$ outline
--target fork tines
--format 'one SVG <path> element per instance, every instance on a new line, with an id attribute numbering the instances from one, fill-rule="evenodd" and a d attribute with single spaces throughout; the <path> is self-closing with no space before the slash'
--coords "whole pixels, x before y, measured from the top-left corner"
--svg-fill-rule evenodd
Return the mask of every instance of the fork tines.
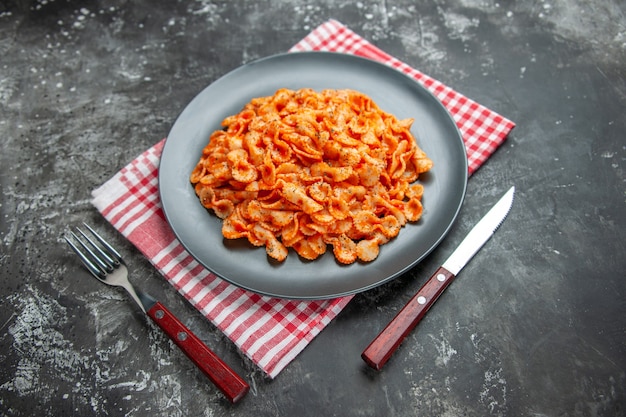
<path id="1" fill-rule="evenodd" d="M 121 255 L 116 250 L 88 225 L 84 223 L 83 224 L 98 243 L 79 228 L 76 229 L 81 238 L 75 233 L 70 231 L 71 239 L 66 236 L 64 238 L 71 248 L 79 257 L 87 269 L 95 276 L 100 279 L 104 279 L 105 276 L 110 273 L 123 262 Z"/>

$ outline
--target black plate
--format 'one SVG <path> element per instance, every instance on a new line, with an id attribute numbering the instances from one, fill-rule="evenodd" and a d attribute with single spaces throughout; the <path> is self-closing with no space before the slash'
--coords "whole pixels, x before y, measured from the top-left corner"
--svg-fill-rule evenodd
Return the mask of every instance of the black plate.
<path id="1" fill-rule="evenodd" d="M 241 66 L 214 82 L 193 99 L 176 120 L 166 141 L 160 163 L 159 184 L 162 203 L 168 221 L 181 243 L 196 260 L 217 275 L 238 286 L 262 294 L 283 298 L 306 299 L 323 299 L 357 293 L 380 285 L 407 271 L 434 249 L 447 233 L 458 213 L 465 195 L 468 168 L 464 144 L 454 121 L 440 102 L 422 86 L 401 72 L 374 61 L 350 55 L 322 52 L 301 52 L 273 56 Z M 284 263 L 278 263 L 268 258 L 264 248 L 251 247 L 244 239 L 230 241 L 223 238 L 221 232 L 221 220 L 201 206 L 189 181 L 189 176 L 214 130 L 221 128 L 220 123 L 225 117 L 238 112 L 251 98 L 272 95 L 279 88 L 299 89 L 304 87 L 316 89 L 353 89 L 369 95 L 381 108 L 401 119 L 415 118 L 412 131 L 421 147 L 434 162 L 431 172 L 421 178 L 425 188 L 423 200 L 424 212 L 419 223 L 406 225 L 395 239 L 382 247 L 378 259 L 369 263 L 356 263 L 346 266 L 337 263 L 331 251 L 314 261 L 303 261 L 292 249 Z"/>

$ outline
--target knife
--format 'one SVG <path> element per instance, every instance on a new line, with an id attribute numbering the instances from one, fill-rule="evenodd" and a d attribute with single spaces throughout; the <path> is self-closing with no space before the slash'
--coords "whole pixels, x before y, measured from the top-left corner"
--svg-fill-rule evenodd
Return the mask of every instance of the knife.
<path id="1" fill-rule="evenodd" d="M 422 319 L 438 298 L 450 284 L 463 268 L 494 233 L 507 216 L 513 203 L 515 189 L 513 185 L 505 194 L 474 227 L 446 261 L 436 271 L 395 317 L 361 354 L 362 359 L 371 367 L 377 370 L 381 369 L 404 339 Z"/>

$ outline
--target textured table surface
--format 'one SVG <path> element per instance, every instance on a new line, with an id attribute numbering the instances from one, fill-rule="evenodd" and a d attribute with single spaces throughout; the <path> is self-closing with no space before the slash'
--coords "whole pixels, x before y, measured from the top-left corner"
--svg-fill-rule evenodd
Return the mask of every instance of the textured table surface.
<path id="1" fill-rule="evenodd" d="M 39 0 L 0 2 L 0 28 L 0 415 L 219 416 L 626 416 L 626 139 L 626 8 L 619 0 L 522 0 L 514 2 L 483 0 L 390 1 L 196 1 L 156 2 Z M 90 192 L 140 153 L 165 136 L 179 113 L 199 91 L 226 72 L 252 60 L 285 51 L 316 27 L 332 17 L 394 56 L 516 122 L 517 126 L 495 155 L 469 180 L 466 200 L 455 225 L 441 245 L 413 270 L 386 285 L 361 294 L 275 379 L 271 381 L 178 294 L 129 243 L 124 241 L 89 204 Z M 100 286 L 82 270 L 61 239 L 68 227 L 87 221 L 118 245 L 132 267 L 134 282 L 159 297 L 194 331 L 251 384 L 251 391 L 241 403 L 231 406 L 185 356 L 118 291 Z M 517 199 L 508 220 L 459 276 L 381 372 L 368 369 L 359 357 L 363 349 L 435 270 L 494 201 L 512 184 L 517 188 Z"/>

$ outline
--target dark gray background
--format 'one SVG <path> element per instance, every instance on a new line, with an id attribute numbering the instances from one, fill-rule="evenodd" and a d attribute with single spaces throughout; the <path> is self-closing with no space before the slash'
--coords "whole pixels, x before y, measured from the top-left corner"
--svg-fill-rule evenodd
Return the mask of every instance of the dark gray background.
<path id="1" fill-rule="evenodd" d="M 221 416 L 411 416 L 626 416 L 625 186 L 626 23 L 624 2 L 615 0 L 521 0 L 516 2 L 483 0 L 390 1 L 173 1 L 1 1 L 0 6 L 0 188 L 0 275 L 0 414 L 10 416 L 52 415 Z M 143 257 L 102 219 L 89 202 L 91 191 L 165 135 L 186 104 L 210 82 L 244 62 L 285 51 L 329 17 L 337 19 L 389 53 L 518 123 L 506 143 L 469 181 L 466 202 L 448 238 L 416 268 L 393 282 L 360 295 L 272 382 L 165 282 Z M 182 320 L 251 383 L 251 393 L 237 406 L 230 406 L 183 354 L 138 312 L 123 293 L 99 285 L 80 268 L 60 238 L 68 226 L 89 222 L 118 245 L 131 266 L 135 283 L 162 299 Z M 497 234 L 464 270 L 381 373 L 366 369 L 359 353 L 457 245 L 468 230 L 512 183 L 518 188 L 514 209 Z"/>

